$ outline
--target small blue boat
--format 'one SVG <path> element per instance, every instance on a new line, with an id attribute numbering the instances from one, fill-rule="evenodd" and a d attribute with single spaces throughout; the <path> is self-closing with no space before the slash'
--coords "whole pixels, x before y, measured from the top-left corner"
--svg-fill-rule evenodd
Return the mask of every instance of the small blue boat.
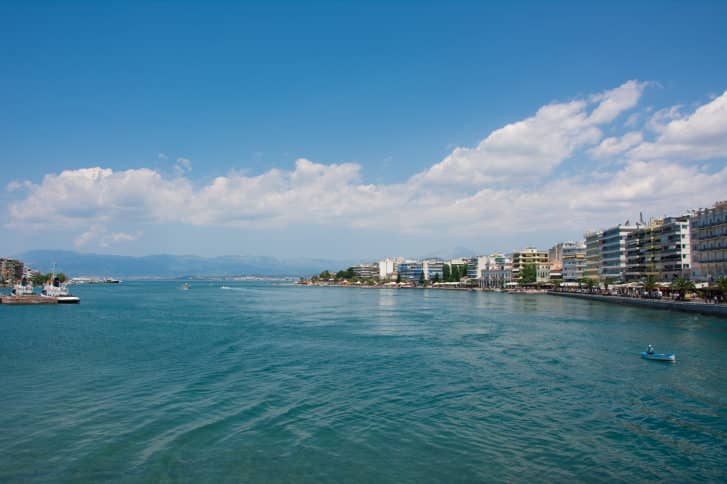
<path id="1" fill-rule="evenodd" d="M 650 354 L 645 351 L 641 353 L 642 358 L 651 360 L 671 362 L 676 362 L 676 356 L 674 353 L 670 354 L 662 354 L 656 353 Z"/>

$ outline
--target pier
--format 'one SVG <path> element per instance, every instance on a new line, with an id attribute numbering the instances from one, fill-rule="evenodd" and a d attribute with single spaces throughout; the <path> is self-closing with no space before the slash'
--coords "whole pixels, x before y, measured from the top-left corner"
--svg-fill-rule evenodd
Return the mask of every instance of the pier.
<path id="1" fill-rule="evenodd" d="M 0 297 L 0 304 L 11 305 L 27 305 L 50 304 L 58 304 L 57 298 L 51 297 L 44 297 L 37 295 L 11 296 L 13 295 L 4 295 Z"/>

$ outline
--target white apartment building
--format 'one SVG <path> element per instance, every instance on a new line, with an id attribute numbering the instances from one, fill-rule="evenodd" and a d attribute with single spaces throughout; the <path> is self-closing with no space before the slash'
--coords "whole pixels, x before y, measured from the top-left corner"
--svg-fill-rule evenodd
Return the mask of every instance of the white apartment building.
<path id="1" fill-rule="evenodd" d="M 394 279 L 398 271 L 398 267 L 399 263 L 404 262 L 404 258 L 398 257 L 396 258 L 387 258 L 378 262 L 379 272 L 379 279 L 384 280 L 390 279 Z"/>
<path id="2" fill-rule="evenodd" d="M 689 276 L 691 269 L 690 224 L 689 216 L 684 216 L 650 220 L 650 222 L 627 235 L 627 266 L 625 278 L 630 281 L 641 280 L 650 275 L 660 281 L 670 281 L 677 277 Z"/>
<path id="3" fill-rule="evenodd" d="M 599 275 L 599 279 L 603 281 L 624 282 L 627 263 L 627 255 L 626 240 L 629 234 L 637 230 L 637 225 L 632 225 L 627 222 L 604 230 L 601 239 L 601 254 Z"/>
<path id="4" fill-rule="evenodd" d="M 583 278 L 586 267 L 586 245 L 585 241 L 570 241 L 562 243 L 561 248 L 562 278 L 565 282 L 575 282 L 579 281 Z"/>
<path id="5" fill-rule="evenodd" d="M 727 201 L 722 201 L 714 204 L 713 208 L 697 210 L 691 218 L 691 242 L 693 265 L 693 272 L 695 279 L 702 281 L 714 281 L 722 277 L 727 277 Z"/>

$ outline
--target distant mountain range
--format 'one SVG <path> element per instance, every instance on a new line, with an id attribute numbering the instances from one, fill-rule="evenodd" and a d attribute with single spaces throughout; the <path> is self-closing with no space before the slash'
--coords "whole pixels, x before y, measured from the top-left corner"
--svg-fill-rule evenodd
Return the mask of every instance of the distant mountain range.
<path id="1" fill-rule="evenodd" d="M 278 259 L 273 257 L 255 256 L 226 256 L 205 258 L 197 256 L 153 255 L 140 257 L 81 253 L 71 251 L 49 250 L 34 250 L 17 255 L 17 258 L 36 270 L 49 272 L 54 262 L 58 271 L 66 274 L 71 277 L 90 276 L 125 278 L 169 278 L 189 276 L 238 276 L 243 275 L 266 276 L 309 276 L 325 270 L 338 270 L 354 264 L 356 262 L 342 260 L 306 259 Z"/>

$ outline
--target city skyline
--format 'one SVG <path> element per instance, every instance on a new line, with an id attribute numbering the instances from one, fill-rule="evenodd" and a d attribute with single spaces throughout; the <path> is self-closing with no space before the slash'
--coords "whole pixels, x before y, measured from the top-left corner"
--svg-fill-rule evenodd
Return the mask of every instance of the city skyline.
<path id="1" fill-rule="evenodd" d="M 675 3 L 654 13 L 646 4 L 617 4 L 604 16 L 601 8 L 560 3 L 550 8 L 533 4 L 523 11 L 476 5 L 358 8 L 320 3 L 306 9 L 247 6 L 225 7 L 230 15 L 219 21 L 222 6 L 177 8 L 139 6 L 120 12 L 109 7 L 75 6 L 61 12 L 48 5 L 2 6 L 6 25 L 1 40 L 14 48 L 1 54 L 8 73 L 0 82 L 6 114 L 2 119 L 0 250 L 9 256 L 28 249 L 53 248 L 126 255 L 163 253 L 209 255 L 240 254 L 372 259 L 389 255 L 426 255 L 464 247 L 478 254 L 530 246 L 545 248 L 564 240 L 581 240 L 585 230 L 604 228 L 640 216 L 674 216 L 724 200 L 727 179 L 727 67 L 716 61 L 727 45 L 718 21 L 727 10 L 723 4 L 705 2 L 685 10 Z M 609 32 L 614 36 L 608 46 L 586 41 L 591 50 L 572 45 L 573 34 L 591 39 Z M 681 19 L 693 36 L 675 36 L 672 26 Z M 623 21 L 616 28 L 608 24 L 613 16 Z M 543 66 L 545 51 L 555 60 Z"/>

